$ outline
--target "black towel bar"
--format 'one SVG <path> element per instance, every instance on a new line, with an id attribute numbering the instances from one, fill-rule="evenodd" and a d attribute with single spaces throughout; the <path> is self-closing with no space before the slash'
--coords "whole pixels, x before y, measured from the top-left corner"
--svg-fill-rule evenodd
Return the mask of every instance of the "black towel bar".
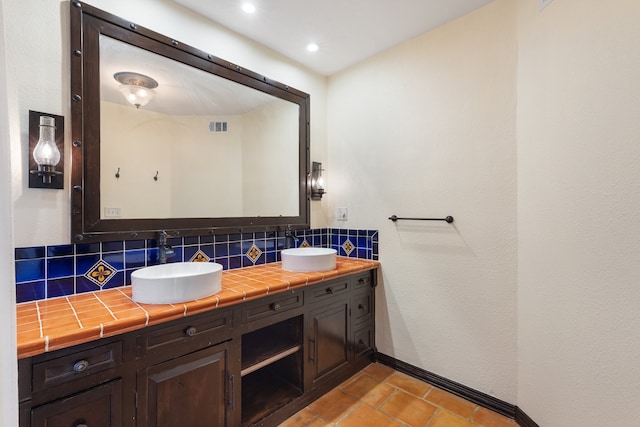
<path id="1" fill-rule="evenodd" d="M 398 221 L 399 220 L 406 220 L 427 221 L 446 221 L 447 223 L 451 223 L 455 220 L 452 216 L 448 216 L 444 218 L 410 218 L 398 217 L 395 214 L 388 218 L 388 219 L 394 222 Z"/>

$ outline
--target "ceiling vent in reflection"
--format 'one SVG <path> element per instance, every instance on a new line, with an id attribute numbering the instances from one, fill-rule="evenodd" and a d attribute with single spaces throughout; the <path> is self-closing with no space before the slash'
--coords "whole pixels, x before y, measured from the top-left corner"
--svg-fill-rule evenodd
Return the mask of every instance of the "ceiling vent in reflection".
<path id="1" fill-rule="evenodd" d="M 227 133 L 228 131 L 228 122 L 224 121 L 211 121 L 209 124 L 209 132 L 212 133 Z"/>

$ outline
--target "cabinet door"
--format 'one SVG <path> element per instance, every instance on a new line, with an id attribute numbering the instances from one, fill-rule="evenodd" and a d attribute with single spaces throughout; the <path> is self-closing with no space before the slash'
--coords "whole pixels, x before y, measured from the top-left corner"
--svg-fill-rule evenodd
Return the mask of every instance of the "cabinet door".
<path id="1" fill-rule="evenodd" d="M 305 375 L 310 382 L 315 383 L 339 368 L 348 363 L 349 347 L 349 308 L 348 301 L 342 299 L 330 305 L 314 309 L 310 312 L 309 319 L 307 370 Z"/>
<path id="2" fill-rule="evenodd" d="M 235 377 L 229 374 L 228 366 L 228 357 L 229 347 L 228 342 L 218 345 L 165 362 L 145 369 L 138 374 L 139 383 L 138 388 L 139 397 L 138 408 L 138 426 L 158 427 L 162 426 L 171 427 L 180 426 L 199 427 L 224 426 L 235 401 L 234 384 Z"/>
<path id="3" fill-rule="evenodd" d="M 123 425 L 122 412 L 122 381 L 117 380 L 80 393 L 73 396 L 49 403 L 31 410 L 31 427 L 109 427 Z"/>

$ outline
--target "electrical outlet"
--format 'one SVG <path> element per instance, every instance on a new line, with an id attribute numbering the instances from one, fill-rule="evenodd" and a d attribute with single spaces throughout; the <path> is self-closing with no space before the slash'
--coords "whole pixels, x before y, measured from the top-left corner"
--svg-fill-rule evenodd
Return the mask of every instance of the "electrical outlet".
<path id="1" fill-rule="evenodd" d="M 121 209 L 119 208 L 109 208 L 105 207 L 104 210 L 104 217 L 107 218 L 119 218 L 121 215 Z"/>
<path id="2" fill-rule="evenodd" d="M 339 221 L 347 221 L 348 219 L 348 209 L 345 207 L 340 207 L 336 208 L 336 219 Z"/>

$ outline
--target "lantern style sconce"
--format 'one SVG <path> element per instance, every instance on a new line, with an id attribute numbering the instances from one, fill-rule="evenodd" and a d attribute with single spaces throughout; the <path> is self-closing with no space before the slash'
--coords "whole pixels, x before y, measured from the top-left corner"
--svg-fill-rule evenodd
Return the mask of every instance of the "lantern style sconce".
<path id="1" fill-rule="evenodd" d="M 152 100 L 156 93 L 153 89 L 158 87 L 158 82 L 150 77 L 139 73 L 131 72 L 119 72 L 114 74 L 114 79 L 120 83 L 119 90 L 128 102 L 137 108 L 144 106 Z"/>
<path id="2" fill-rule="evenodd" d="M 322 164 L 319 162 L 312 162 L 311 181 L 311 200 L 321 200 L 323 195 L 324 193 L 325 195 L 323 173 Z"/>
<path id="3" fill-rule="evenodd" d="M 33 111 L 29 111 L 29 188 L 43 188 L 62 189 L 64 181 L 64 162 L 63 158 L 64 148 L 63 135 L 64 137 L 64 117 L 60 116 Z"/>

